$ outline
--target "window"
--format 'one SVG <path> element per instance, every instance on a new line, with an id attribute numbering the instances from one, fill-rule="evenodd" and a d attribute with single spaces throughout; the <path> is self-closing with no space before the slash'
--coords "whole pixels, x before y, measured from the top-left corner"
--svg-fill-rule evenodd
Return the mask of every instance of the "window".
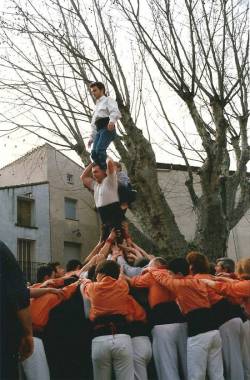
<path id="1" fill-rule="evenodd" d="M 31 281 L 34 274 L 32 272 L 33 257 L 34 251 L 34 241 L 25 239 L 17 239 L 17 259 L 27 281 Z"/>
<path id="2" fill-rule="evenodd" d="M 65 218 L 67 219 L 71 219 L 76 220 L 76 209 L 77 201 L 73 199 L 67 198 L 65 198 Z"/>
<path id="3" fill-rule="evenodd" d="M 66 177 L 66 182 L 69 184 L 73 184 L 74 183 L 73 180 L 73 175 L 71 174 L 67 174 Z"/>
<path id="4" fill-rule="evenodd" d="M 64 242 L 64 259 L 63 259 L 65 266 L 69 260 L 76 259 L 80 261 L 81 261 L 81 244 L 70 242 Z"/>
<path id="5" fill-rule="evenodd" d="M 24 197 L 18 197 L 17 200 L 17 224 L 18 226 L 29 227 L 33 227 L 34 225 L 34 201 L 35 200 Z"/>

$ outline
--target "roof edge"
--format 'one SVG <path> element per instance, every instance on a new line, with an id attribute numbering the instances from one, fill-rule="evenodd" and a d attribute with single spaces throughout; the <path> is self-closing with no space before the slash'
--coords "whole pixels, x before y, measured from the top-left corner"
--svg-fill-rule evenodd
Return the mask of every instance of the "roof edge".
<path id="1" fill-rule="evenodd" d="M 49 181 L 43 181 L 39 182 L 29 183 L 23 184 L 13 185 L 0 187 L 0 190 L 8 189 L 12 188 L 27 187 L 32 186 L 36 186 L 45 184 L 49 184 Z"/>

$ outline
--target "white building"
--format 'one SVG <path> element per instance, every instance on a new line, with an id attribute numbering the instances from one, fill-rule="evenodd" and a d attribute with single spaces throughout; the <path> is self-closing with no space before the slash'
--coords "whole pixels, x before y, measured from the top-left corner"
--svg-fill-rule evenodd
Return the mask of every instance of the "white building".
<path id="1" fill-rule="evenodd" d="M 49 145 L 45 144 L 6 166 L 0 170 L 0 213 L 1 217 L 0 228 L 0 239 L 4 241 L 17 257 L 20 262 L 27 266 L 26 271 L 31 269 L 33 262 L 44 263 L 51 261 L 58 261 L 64 264 L 71 258 L 83 259 L 87 255 L 99 238 L 99 222 L 92 196 L 83 186 L 79 178 L 83 168 L 78 165 L 66 156 Z"/>

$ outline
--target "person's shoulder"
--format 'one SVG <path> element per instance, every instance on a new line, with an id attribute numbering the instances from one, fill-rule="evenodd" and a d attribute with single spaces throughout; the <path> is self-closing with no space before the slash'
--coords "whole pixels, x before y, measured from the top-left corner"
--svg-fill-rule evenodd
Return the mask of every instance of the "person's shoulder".
<path id="1" fill-rule="evenodd" d="M 115 105 L 116 101 L 114 98 L 113 98 L 109 96 L 107 96 L 106 99 L 106 101 L 110 103 L 114 103 Z"/>

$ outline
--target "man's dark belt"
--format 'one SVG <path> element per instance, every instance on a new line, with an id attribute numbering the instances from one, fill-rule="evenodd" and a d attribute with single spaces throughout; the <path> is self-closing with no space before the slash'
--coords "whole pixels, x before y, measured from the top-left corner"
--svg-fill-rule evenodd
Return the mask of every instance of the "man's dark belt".
<path id="1" fill-rule="evenodd" d="M 107 118 L 101 118 L 95 121 L 95 123 L 97 130 L 98 131 L 107 127 L 109 123 L 110 120 L 108 116 Z"/>
<path id="2" fill-rule="evenodd" d="M 151 309 L 150 314 L 150 321 L 152 326 L 159 325 L 175 323 L 182 323 L 186 322 L 185 318 L 181 312 L 176 302 L 172 301 L 173 302 L 167 302 L 158 304 Z"/>
<path id="3" fill-rule="evenodd" d="M 130 334 L 131 338 L 141 336 L 145 336 L 149 337 L 150 336 L 150 332 L 148 324 L 144 322 L 140 321 L 134 321 L 129 324 L 129 336 Z"/>
<path id="4" fill-rule="evenodd" d="M 186 318 L 188 325 L 188 336 L 190 337 L 203 333 L 217 329 L 217 327 L 213 317 L 213 314 L 210 308 L 201 308 L 190 311 L 188 314 L 187 312 Z"/>
<path id="5" fill-rule="evenodd" d="M 93 323 L 93 338 L 100 336 L 110 335 L 123 334 L 129 334 L 129 329 L 128 324 L 125 318 L 121 315 L 109 315 L 111 316 L 98 317 Z"/>

